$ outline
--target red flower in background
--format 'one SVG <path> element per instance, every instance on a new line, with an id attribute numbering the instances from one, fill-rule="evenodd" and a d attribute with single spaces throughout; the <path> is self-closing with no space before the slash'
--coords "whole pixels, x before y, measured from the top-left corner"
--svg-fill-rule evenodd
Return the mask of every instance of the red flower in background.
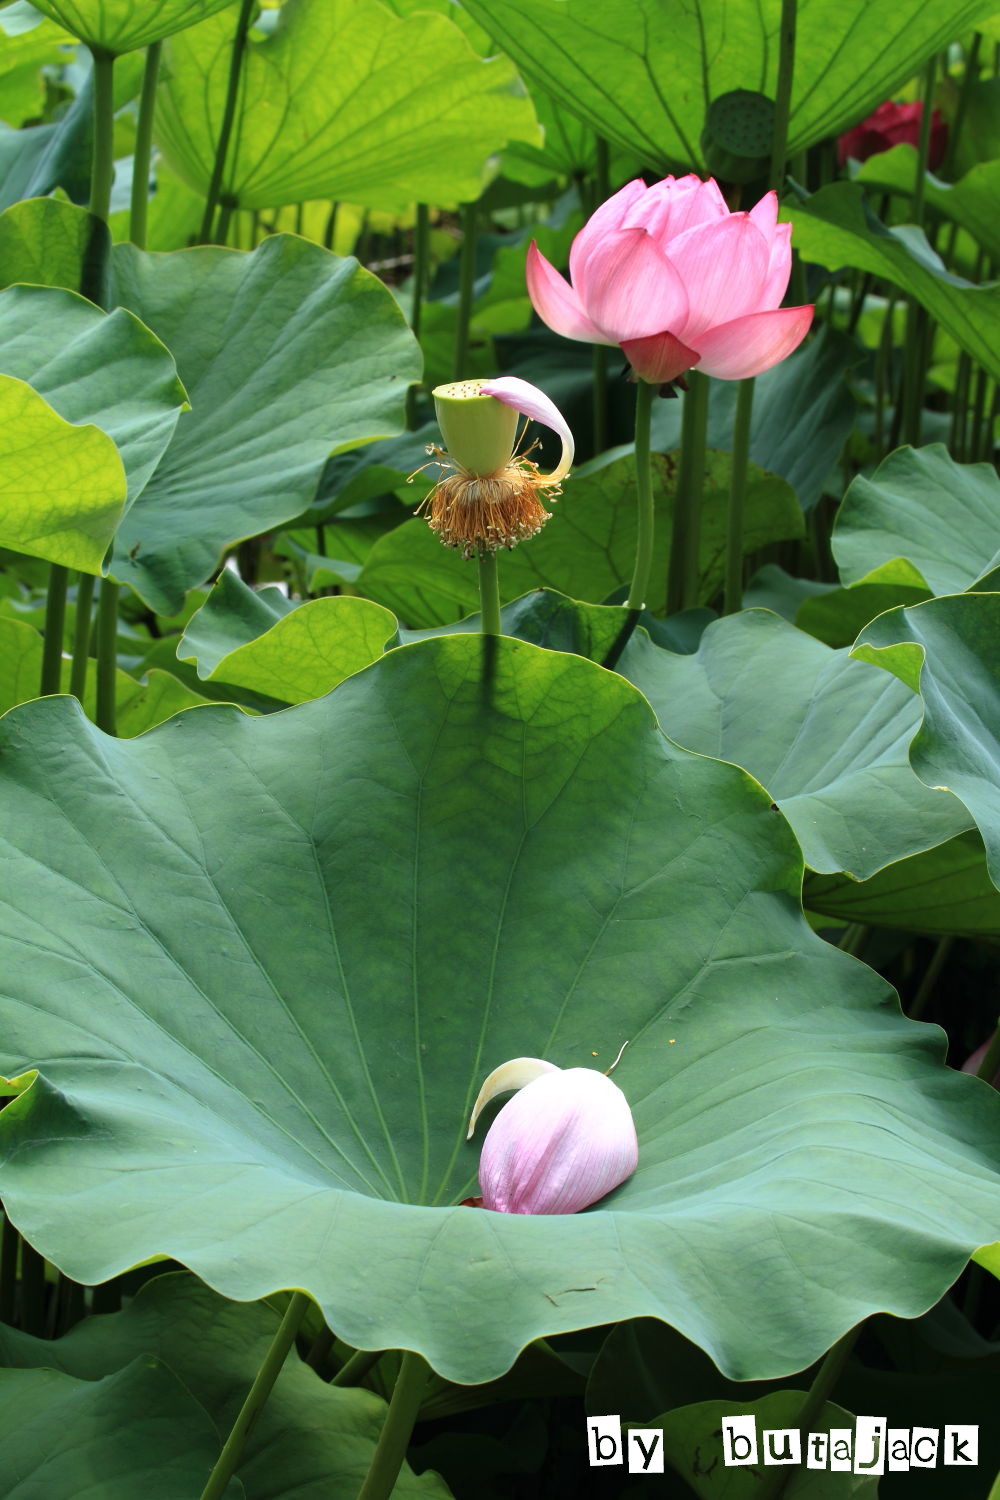
<path id="1" fill-rule="evenodd" d="M 864 120 L 838 139 L 838 160 L 842 167 L 850 157 L 861 162 L 898 144 L 918 145 L 923 106 L 922 102 L 900 103 L 886 101 Z M 935 108 L 932 117 L 927 166 L 933 171 L 943 160 L 947 146 L 948 128 Z"/>

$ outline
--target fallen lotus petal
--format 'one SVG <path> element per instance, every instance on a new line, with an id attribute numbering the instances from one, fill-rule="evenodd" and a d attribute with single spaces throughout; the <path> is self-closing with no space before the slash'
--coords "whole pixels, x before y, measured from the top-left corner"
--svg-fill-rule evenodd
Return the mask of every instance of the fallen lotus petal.
<path id="1" fill-rule="evenodd" d="M 479 1177 L 483 1207 L 508 1214 L 572 1214 L 598 1201 L 635 1172 L 638 1156 L 637 1138 L 629 1104 L 620 1088 L 601 1072 L 586 1068 L 558 1069 L 537 1059 L 521 1059 L 506 1064 L 489 1076 L 474 1109 L 470 1133 L 485 1101 L 508 1088 L 519 1087 L 519 1093 L 500 1110 L 487 1135 L 480 1160 Z M 517 1078 L 529 1077 L 529 1081 L 519 1085 Z"/>
<path id="2" fill-rule="evenodd" d="M 648 189 L 639 179 L 629 183 L 599 208 L 576 237 L 570 250 L 570 285 L 532 244 L 526 270 L 529 295 L 539 316 L 557 332 L 577 340 L 620 345 L 638 377 L 657 385 L 675 380 L 691 367 L 723 379 L 740 379 L 763 372 L 787 356 L 805 337 L 814 315 L 812 306 L 781 308 L 791 269 L 790 225 L 777 223 L 778 196 L 770 191 L 748 212 L 730 212 L 715 180 L 703 181 L 692 174 L 675 180 L 671 175 Z"/>
<path id="3" fill-rule="evenodd" d="M 574 443 L 568 424 L 548 397 L 528 382 L 515 377 L 498 377 L 492 381 L 466 380 L 436 387 L 433 392 L 436 412 L 448 451 L 429 449 L 443 467 L 455 470 L 441 478 L 418 508 L 444 545 L 459 549 L 465 559 L 513 546 L 538 532 L 550 516 L 538 497 L 539 490 L 556 499 L 574 458 Z M 523 415 L 549 426 L 562 439 L 561 461 L 550 474 L 542 474 L 526 454 L 516 452 L 518 417 Z"/>

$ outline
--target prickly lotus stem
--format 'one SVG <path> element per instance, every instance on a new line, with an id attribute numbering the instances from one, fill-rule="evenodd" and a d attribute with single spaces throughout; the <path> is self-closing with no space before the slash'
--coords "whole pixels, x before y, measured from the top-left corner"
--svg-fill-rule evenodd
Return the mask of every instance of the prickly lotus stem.
<path id="1" fill-rule="evenodd" d="M 418 508 L 443 544 L 458 549 L 466 559 L 513 546 L 537 533 L 550 516 L 538 497 L 541 490 L 555 500 L 572 462 L 574 447 L 570 429 L 552 402 L 537 388 L 515 377 L 501 377 L 491 381 L 469 380 L 439 386 L 433 390 L 437 418 L 448 449 L 428 448 L 440 466 L 454 471 L 443 476 Z M 553 429 L 563 441 L 560 464 L 549 474 L 541 474 L 536 464 L 516 449 L 519 414 L 536 419 Z"/>

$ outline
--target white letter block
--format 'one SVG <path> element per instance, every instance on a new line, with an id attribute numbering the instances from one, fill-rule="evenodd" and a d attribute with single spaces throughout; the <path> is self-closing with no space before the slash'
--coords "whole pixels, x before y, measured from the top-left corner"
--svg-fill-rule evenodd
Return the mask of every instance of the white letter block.
<path id="1" fill-rule="evenodd" d="M 741 1466 L 756 1465 L 758 1461 L 757 1440 L 755 1418 L 750 1414 L 722 1418 L 724 1465 L 729 1466 Z"/>
<path id="2" fill-rule="evenodd" d="M 852 1457 L 853 1433 L 852 1429 L 843 1429 L 835 1428 L 830 1430 L 829 1436 L 830 1442 L 830 1459 L 829 1466 L 831 1471 L 852 1471 Z"/>
<path id="3" fill-rule="evenodd" d="M 863 1417 L 858 1416 L 855 1423 L 854 1474 L 869 1474 L 882 1475 L 885 1470 L 885 1456 L 887 1422 L 885 1418 Z"/>
<path id="4" fill-rule="evenodd" d="M 944 1428 L 945 1435 L 943 1461 L 944 1465 L 970 1465 L 974 1466 L 978 1464 L 978 1426 L 950 1425 Z"/>
<path id="5" fill-rule="evenodd" d="M 910 1466 L 909 1460 L 911 1429 L 889 1429 L 887 1436 L 888 1472 L 899 1472 L 908 1471 Z"/>
<path id="6" fill-rule="evenodd" d="M 807 1446 L 807 1468 L 812 1469 L 826 1469 L 828 1461 L 829 1445 L 829 1434 L 812 1432 L 808 1435 Z"/>
<path id="7" fill-rule="evenodd" d="M 936 1466 L 939 1435 L 939 1429 L 921 1428 L 913 1428 L 910 1455 L 910 1467 L 924 1467 L 931 1468 Z"/>
<path id="8" fill-rule="evenodd" d="M 588 1446 L 591 1466 L 604 1466 L 624 1463 L 624 1457 L 620 1418 L 619 1414 L 597 1417 L 587 1419 Z"/>
<path id="9" fill-rule="evenodd" d="M 801 1465 L 801 1436 L 798 1429 L 785 1429 L 764 1431 L 762 1438 L 764 1452 L 763 1461 L 765 1465 Z"/>
<path id="10" fill-rule="evenodd" d="M 663 1429 L 633 1429 L 627 1432 L 629 1473 L 664 1473 Z"/>

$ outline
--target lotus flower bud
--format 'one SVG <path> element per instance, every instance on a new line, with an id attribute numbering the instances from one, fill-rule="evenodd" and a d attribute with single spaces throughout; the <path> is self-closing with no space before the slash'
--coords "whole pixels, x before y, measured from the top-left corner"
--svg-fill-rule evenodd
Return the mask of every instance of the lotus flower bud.
<path id="1" fill-rule="evenodd" d="M 448 449 L 429 448 L 443 468 L 454 469 L 437 483 L 416 511 L 426 515 L 430 527 L 445 545 L 459 549 L 465 559 L 513 546 L 538 532 L 550 516 L 537 495 L 541 489 L 555 499 L 573 460 L 574 446 L 570 429 L 554 404 L 537 388 L 517 377 L 499 377 L 493 381 L 469 380 L 438 386 L 433 392 L 438 421 Z M 515 450 L 519 414 L 541 421 L 561 436 L 562 460 L 551 474 L 540 474 L 536 464 Z"/>
<path id="2" fill-rule="evenodd" d="M 500 1110 L 487 1135 L 480 1160 L 479 1179 L 484 1209 L 520 1214 L 572 1214 L 598 1201 L 635 1172 L 639 1149 L 630 1107 L 622 1091 L 605 1074 L 589 1068 L 560 1069 L 539 1059 L 521 1058 L 500 1066 L 487 1078 L 474 1108 L 469 1129 L 470 1137 L 482 1107 L 498 1094 L 515 1087 L 520 1092 Z"/>

